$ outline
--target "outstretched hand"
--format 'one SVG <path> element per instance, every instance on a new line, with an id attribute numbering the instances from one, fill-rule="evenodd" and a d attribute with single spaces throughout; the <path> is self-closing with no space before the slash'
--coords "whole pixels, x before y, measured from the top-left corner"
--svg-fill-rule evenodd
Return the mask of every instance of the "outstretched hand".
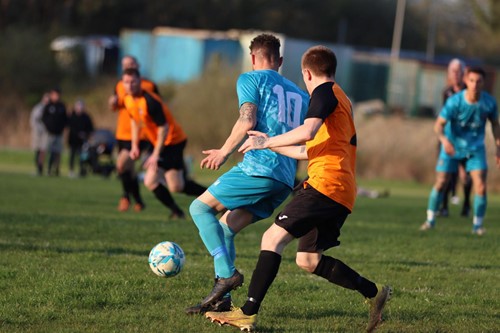
<path id="1" fill-rule="evenodd" d="M 249 136 L 246 141 L 242 144 L 238 150 L 240 152 L 245 153 L 251 150 L 265 149 L 266 147 L 267 149 L 266 144 L 269 139 L 268 135 L 264 133 L 257 131 L 248 131 L 247 133 Z"/>
<path id="2" fill-rule="evenodd" d="M 209 150 L 205 150 L 201 152 L 206 155 L 208 155 L 201 161 L 200 166 L 202 169 L 205 168 L 214 170 L 218 170 L 225 162 L 227 160 L 227 156 L 226 155 L 222 153 L 220 149 L 213 149 Z"/>

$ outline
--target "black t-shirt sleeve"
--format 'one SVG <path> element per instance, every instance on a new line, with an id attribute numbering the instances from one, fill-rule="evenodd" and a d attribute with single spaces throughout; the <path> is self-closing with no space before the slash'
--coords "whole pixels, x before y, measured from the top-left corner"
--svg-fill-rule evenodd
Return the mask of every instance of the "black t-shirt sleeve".
<path id="1" fill-rule="evenodd" d="M 149 115 L 153 121 L 157 126 L 162 126 L 166 124 L 167 123 L 164 112 L 163 113 L 163 108 L 161 103 L 146 92 L 144 92 L 144 98 L 146 99 L 148 110 L 147 110 Z"/>
<path id="2" fill-rule="evenodd" d="M 153 84 L 153 92 L 157 94 L 159 97 L 160 95 L 160 93 L 158 87 L 154 82 Z"/>
<path id="3" fill-rule="evenodd" d="M 319 118 L 324 120 L 334 111 L 338 104 L 338 101 L 333 92 L 333 82 L 327 82 L 322 84 L 315 88 L 311 96 L 310 102 L 306 118 Z"/>

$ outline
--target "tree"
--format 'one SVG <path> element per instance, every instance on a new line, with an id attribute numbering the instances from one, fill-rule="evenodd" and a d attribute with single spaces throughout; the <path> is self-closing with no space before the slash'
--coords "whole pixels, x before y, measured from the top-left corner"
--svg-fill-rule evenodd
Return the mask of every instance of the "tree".
<path id="1" fill-rule="evenodd" d="M 494 35 L 500 35 L 500 2 L 495 0 L 475 0 L 471 2 L 473 8 L 479 24 L 484 30 Z"/>

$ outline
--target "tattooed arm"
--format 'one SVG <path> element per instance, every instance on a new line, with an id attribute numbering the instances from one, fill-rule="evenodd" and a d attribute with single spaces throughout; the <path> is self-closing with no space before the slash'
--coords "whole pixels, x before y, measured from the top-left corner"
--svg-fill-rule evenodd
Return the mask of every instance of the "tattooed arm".
<path id="1" fill-rule="evenodd" d="M 240 146 L 239 151 L 245 153 L 254 149 L 264 149 L 268 148 L 280 153 L 276 148 L 283 147 L 287 147 L 299 144 L 303 144 L 308 141 L 313 139 L 323 122 L 322 118 L 307 118 L 304 122 L 304 124 L 288 132 L 273 137 L 269 137 L 265 134 L 257 131 L 250 131 L 247 133 L 251 136 Z M 307 159 L 307 157 L 303 158 L 296 158 L 299 159 Z M 282 153 L 287 156 L 292 157 L 287 154 Z M 288 148 L 286 150 L 288 153 Z"/>
<path id="2" fill-rule="evenodd" d="M 247 132 L 255 127 L 256 123 L 257 105 L 250 103 L 243 103 L 239 109 L 240 115 L 232 129 L 231 133 L 222 147 L 219 149 L 206 150 L 202 152 L 207 155 L 201 162 L 200 167 L 217 170 L 224 164 L 227 159 L 241 144 L 247 138 Z"/>
<path id="3" fill-rule="evenodd" d="M 264 133 L 257 131 L 249 131 L 250 136 L 244 143 L 240 148 L 239 151 L 247 151 L 255 149 L 266 149 L 268 142 L 270 138 Z M 272 147 L 268 149 L 285 156 L 299 160 L 307 160 L 308 158 L 306 147 L 306 145 L 290 145 L 288 146 Z"/>
<path id="4" fill-rule="evenodd" d="M 270 149 L 275 152 L 289 157 L 298 160 L 307 160 L 308 158 L 306 147 L 305 145 L 301 145 L 297 146 L 285 146 L 281 147 L 271 148 Z"/>

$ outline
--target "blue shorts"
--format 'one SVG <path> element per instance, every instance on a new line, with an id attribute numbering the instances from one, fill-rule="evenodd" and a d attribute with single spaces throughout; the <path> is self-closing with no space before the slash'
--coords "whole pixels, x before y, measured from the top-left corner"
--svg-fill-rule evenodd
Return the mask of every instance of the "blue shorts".
<path id="1" fill-rule="evenodd" d="M 454 173 L 458 172 L 458 167 L 461 162 L 463 162 L 466 171 L 469 172 L 475 170 L 488 170 L 487 163 L 485 148 L 468 154 L 464 157 L 452 157 L 445 152 L 443 148 L 441 148 L 436 168 L 437 173 L 438 172 Z"/>
<path id="2" fill-rule="evenodd" d="M 218 178 L 207 190 L 222 204 L 229 210 L 233 210 L 237 208 L 243 208 L 252 213 L 255 217 L 253 222 L 271 216 L 276 208 L 286 199 L 291 192 L 291 188 L 279 181 L 265 177 L 248 176 L 237 165 L 230 170 Z"/>

